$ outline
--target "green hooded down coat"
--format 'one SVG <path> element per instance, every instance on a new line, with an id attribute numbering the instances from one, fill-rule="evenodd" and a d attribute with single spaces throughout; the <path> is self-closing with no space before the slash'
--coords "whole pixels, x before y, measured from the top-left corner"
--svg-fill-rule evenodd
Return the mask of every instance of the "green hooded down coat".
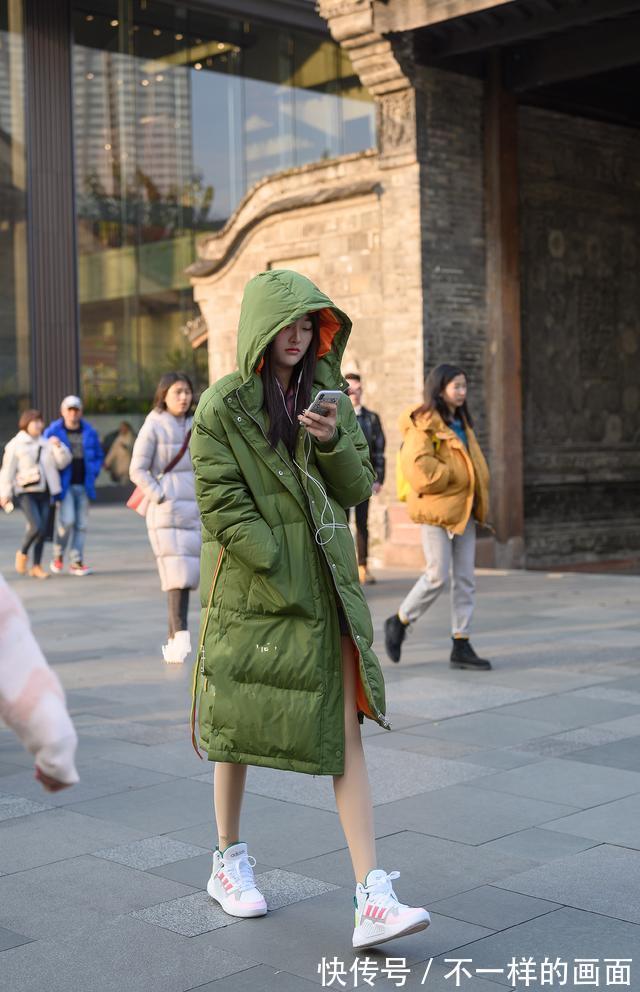
<path id="1" fill-rule="evenodd" d="M 308 312 L 319 312 L 320 340 L 313 395 L 321 388 L 347 389 L 339 367 L 351 327 L 350 319 L 304 276 L 287 270 L 271 270 L 252 279 L 245 288 L 238 332 L 238 371 L 222 378 L 203 394 L 195 414 L 191 450 L 203 530 L 201 565 L 201 648 L 194 675 L 194 702 L 199 697 L 200 744 L 211 760 L 244 763 L 317 774 L 341 775 L 344 771 L 344 725 L 342 663 L 337 601 L 341 601 L 356 649 L 359 677 L 357 701 L 360 720 L 365 714 L 387 729 L 383 675 L 372 646 L 373 632 L 369 610 L 359 584 L 354 548 L 344 509 L 369 498 L 374 477 L 366 442 L 347 397 L 339 403 L 337 439 L 323 446 L 315 443 L 299 428 L 294 462 L 282 441 L 275 450 L 269 445 L 260 368 L 265 349 L 281 329 Z M 326 491 L 330 508 L 326 507 L 321 487 Z M 314 483 L 297 466 L 305 466 Z"/>

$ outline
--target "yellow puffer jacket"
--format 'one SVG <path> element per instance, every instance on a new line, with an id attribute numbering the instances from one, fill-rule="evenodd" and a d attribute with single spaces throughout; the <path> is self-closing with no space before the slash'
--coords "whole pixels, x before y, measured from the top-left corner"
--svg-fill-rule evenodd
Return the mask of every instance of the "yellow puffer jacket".
<path id="1" fill-rule="evenodd" d="M 409 514 L 414 522 L 440 526 L 456 534 L 462 534 L 472 514 L 481 524 L 487 521 L 489 498 L 489 470 L 472 428 L 466 424 L 468 449 L 437 412 L 419 413 L 414 406 L 401 415 L 400 428 L 403 438 L 401 453 L 402 470 L 411 488 L 407 502 Z"/>

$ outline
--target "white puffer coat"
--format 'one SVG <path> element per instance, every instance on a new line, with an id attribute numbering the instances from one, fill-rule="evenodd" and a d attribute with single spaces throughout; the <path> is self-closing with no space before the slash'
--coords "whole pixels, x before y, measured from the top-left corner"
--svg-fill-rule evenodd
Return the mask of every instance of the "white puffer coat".
<path id="1" fill-rule="evenodd" d="M 10 499 L 23 493 L 44 492 L 47 488 L 52 496 L 58 496 L 61 491 L 60 473 L 72 460 L 71 450 L 62 444 L 57 444 L 51 439 L 31 436 L 26 430 L 20 430 L 6 445 L 0 473 L 0 499 Z M 19 482 L 21 475 L 27 473 L 37 467 L 40 471 L 40 482 L 25 488 Z"/>
<path id="2" fill-rule="evenodd" d="M 191 418 L 178 418 L 166 411 L 153 410 L 147 417 L 134 444 L 130 469 L 130 479 L 142 488 L 150 501 L 146 519 L 150 542 L 156 558 L 163 591 L 198 587 L 201 543 L 200 530 L 200 518 L 195 497 L 194 475 L 188 447 L 176 466 L 168 473 L 159 478 L 173 458 L 177 455 L 191 426 Z"/>

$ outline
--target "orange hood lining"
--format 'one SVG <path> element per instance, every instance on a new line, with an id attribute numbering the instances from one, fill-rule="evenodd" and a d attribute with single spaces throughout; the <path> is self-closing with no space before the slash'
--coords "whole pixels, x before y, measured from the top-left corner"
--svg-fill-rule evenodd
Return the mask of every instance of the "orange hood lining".
<path id="1" fill-rule="evenodd" d="M 326 307 L 315 312 L 319 315 L 319 335 L 320 339 L 317 354 L 318 359 L 323 357 L 331 351 L 334 339 L 341 328 L 341 322 L 331 308 Z M 256 373 L 260 374 L 264 363 L 264 355 L 256 367 Z"/>

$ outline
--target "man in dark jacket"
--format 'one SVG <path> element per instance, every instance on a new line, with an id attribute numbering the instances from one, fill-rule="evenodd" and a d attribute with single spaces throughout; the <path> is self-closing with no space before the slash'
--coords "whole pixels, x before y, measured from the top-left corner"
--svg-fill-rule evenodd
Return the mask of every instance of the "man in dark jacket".
<path id="1" fill-rule="evenodd" d="M 71 395 L 63 399 L 60 410 L 62 416 L 50 424 L 44 432 L 44 437 L 56 437 L 72 451 L 72 461 L 61 474 L 62 493 L 57 517 L 53 556 L 50 568 L 54 575 L 63 571 L 63 555 L 70 542 L 70 573 L 77 576 L 86 576 L 92 571 L 83 561 L 89 502 L 96 499 L 95 481 L 100 471 L 104 457 L 97 432 L 82 416 L 82 403 L 79 397 Z"/>
<path id="2" fill-rule="evenodd" d="M 360 374 L 348 373 L 345 377 L 350 385 L 349 393 L 359 425 L 368 441 L 371 462 L 376 475 L 376 480 L 373 484 L 372 492 L 375 496 L 380 490 L 385 478 L 385 438 L 379 416 L 362 405 L 362 387 Z M 368 549 L 368 521 L 369 499 L 355 507 L 358 567 L 360 582 L 370 584 L 376 581 L 367 569 Z"/>

